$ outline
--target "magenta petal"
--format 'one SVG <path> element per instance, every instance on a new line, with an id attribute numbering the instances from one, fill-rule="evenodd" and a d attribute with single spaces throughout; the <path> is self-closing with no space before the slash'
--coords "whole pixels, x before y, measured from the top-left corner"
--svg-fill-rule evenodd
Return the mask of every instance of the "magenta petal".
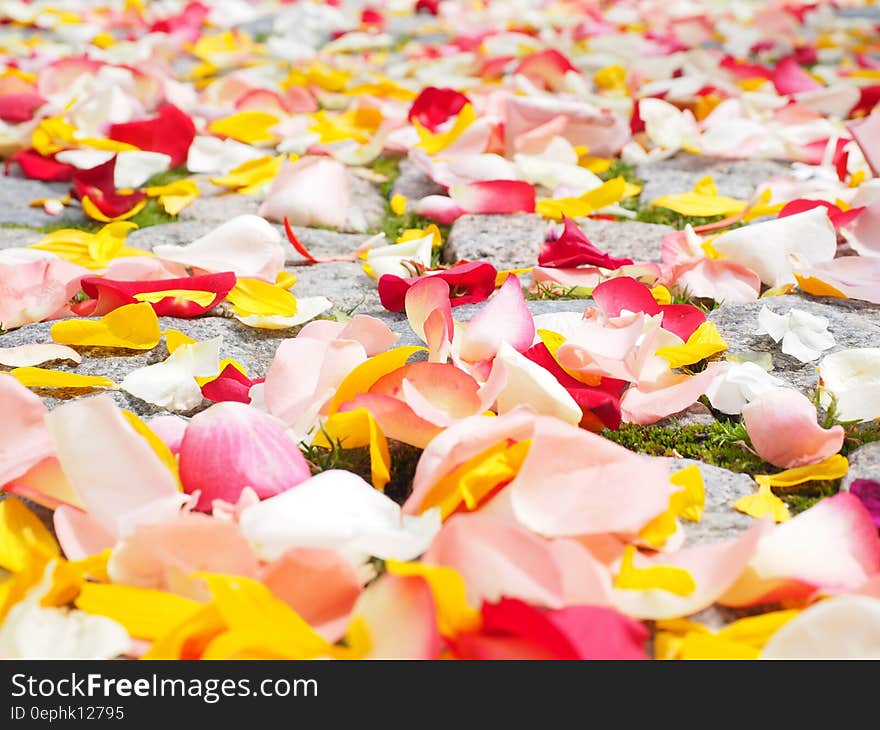
<path id="1" fill-rule="evenodd" d="M 864 479 L 858 479 L 853 481 L 850 487 L 850 492 L 857 497 L 870 515 L 875 527 L 880 528 L 880 482 L 874 480 Z"/>
<path id="2" fill-rule="evenodd" d="M 562 234 L 558 239 L 546 241 L 541 250 L 538 261 L 539 265 L 554 268 L 569 268 L 587 265 L 600 267 L 608 269 L 615 269 L 634 263 L 631 259 L 614 257 L 595 246 L 572 220 L 563 215 L 564 229 Z"/>

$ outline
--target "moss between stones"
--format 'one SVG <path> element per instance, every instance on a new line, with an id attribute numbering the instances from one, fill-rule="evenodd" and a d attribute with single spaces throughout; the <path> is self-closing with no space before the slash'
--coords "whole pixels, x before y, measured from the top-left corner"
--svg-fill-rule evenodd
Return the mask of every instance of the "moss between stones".
<path id="1" fill-rule="evenodd" d="M 674 427 L 646 427 L 623 423 L 618 431 L 604 430 L 602 435 L 633 451 L 654 456 L 689 458 L 751 476 L 782 471 L 759 458 L 752 450 L 743 424 L 730 421 L 719 421 L 710 425 L 693 425 Z M 798 487 L 775 490 L 775 494 L 784 500 L 793 515 L 804 511 L 820 500 L 838 492 L 841 480 L 812 481 Z M 864 444 L 880 440 L 880 424 L 845 424 L 846 437 L 841 453 L 845 456 Z"/>
<path id="2" fill-rule="evenodd" d="M 338 442 L 330 449 L 303 444 L 299 444 L 314 474 L 333 469 L 343 469 L 357 474 L 367 481 L 371 482 L 371 465 L 368 447 L 345 449 Z M 390 479 L 384 490 L 386 495 L 399 504 L 403 504 L 412 491 L 412 484 L 417 464 L 423 450 L 394 440 L 389 439 L 389 449 L 391 460 Z"/>

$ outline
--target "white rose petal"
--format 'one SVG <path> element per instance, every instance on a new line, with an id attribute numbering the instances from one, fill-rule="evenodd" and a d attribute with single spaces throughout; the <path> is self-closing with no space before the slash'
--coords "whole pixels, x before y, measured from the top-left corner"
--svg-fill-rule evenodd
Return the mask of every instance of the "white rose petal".
<path id="1" fill-rule="evenodd" d="M 777 343 L 782 342 L 782 352 L 796 358 L 802 362 L 809 362 L 818 358 L 824 350 L 828 350 L 836 344 L 834 338 L 828 331 L 828 318 L 816 316 L 802 310 L 792 309 L 785 315 L 776 314 L 765 305 L 759 314 L 759 325 L 758 334 L 767 334 Z"/>

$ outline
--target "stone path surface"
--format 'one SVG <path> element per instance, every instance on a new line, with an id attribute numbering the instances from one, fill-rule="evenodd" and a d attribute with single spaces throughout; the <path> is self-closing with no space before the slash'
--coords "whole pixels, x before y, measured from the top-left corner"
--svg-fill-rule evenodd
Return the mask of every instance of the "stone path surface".
<path id="1" fill-rule="evenodd" d="M 633 0 L 591 10 L 537 2 L 234 2 L 130 4 L 128 20 L 99 10 L 62 24 L 44 0 L 34 0 L 0 28 L 0 148 L 8 166 L 0 181 L 0 547 L 23 545 L 0 569 L 25 582 L 46 557 L 27 540 L 19 498 L 70 560 L 112 551 L 112 577 L 89 573 L 84 583 L 172 594 L 176 603 L 220 601 L 181 578 L 196 570 L 246 577 L 259 585 L 245 600 L 309 624 L 316 657 L 360 658 L 397 650 L 421 658 L 491 656 L 496 641 L 513 655 L 602 656 L 605 641 L 585 619 L 569 637 L 555 610 L 606 610 L 617 633 L 635 636 L 626 656 L 759 657 L 771 629 L 714 635 L 747 616 L 810 611 L 853 593 L 875 602 L 871 620 L 817 623 L 827 654 L 880 636 L 879 504 L 851 484 L 880 481 L 880 107 L 876 106 L 880 45 L 866 29 L 880 19 L 877 6 L 799 8 L 706 2 L 701 22 Z M 175 364 L 200 403 L 177 411 L 119 388 L 31 386 L 28 377 L 102 376 L 116 383 L 159 362 Z M 108 319 L 84 314 L 135 304 L 163 337 L 149 350 L 83 344 Z M 759 331 L 764 308 L 777 316 L 802 312 L 827 322 L 827 334 L 800 328 L 784 344 Z M 15 365 L 52 341 L 57 322 L 81 327 L 71 346 L 81 358 Z M 828 355 L 840 358 L 835 386 L 868 414 L 859 422 L 843 421 L 818 370 Z M 717 234 L 778 219 L 757 253 L 714 246 Z M 105 656 L 136 656 L 161 637 L 116 614 L 122 637 Z M 513 628 L 481 634 L 500 598 L 522 602 Z M 0 604 L 0 658 L 28 643 Z M 424 565 L 448 567 L 462 584 L 440 602 Z M 199 343 L 218 337 L 233 374 L 204 359 Z M 140 335 L 133 314 L 101 334 L 124 343 Z M 81 279 L 115 270 L 123 280 L 95 296 Z M 785 352 L 795 335 L 822 351 L 807 363 Z M 540 622 L 561 636 L 549 649 L 527 632 Z M 259 626 L 243 655 L 271 653 Z M 170 354 L 168 331 L 179 331 L 197 343 Z M 60 622 L 84 601 L 43 605 Z M 221 176 L 239 180 L 247 195 L 210 181 Z M 700 476 L 684 484 L 673 475 L 694 465 Z M 386 650 L 381 638 L 399 631 L 405 638 Z M 272 366 L 275 387 L 241 383 L 265 378 Z M 48 251 L 32 248 L 60 229 Z M 767 386 L 766 363 L 783 388 Z M 303 250 L 287 240 L 285 217 Z M 95 167 L 96 151 L 116 154 Z M 214 235 L 233 218 L 240 228 Z M 563 217 L 581 232 L 563 234 Z M 405 311 L 385 308 L 397 295 Z"/>

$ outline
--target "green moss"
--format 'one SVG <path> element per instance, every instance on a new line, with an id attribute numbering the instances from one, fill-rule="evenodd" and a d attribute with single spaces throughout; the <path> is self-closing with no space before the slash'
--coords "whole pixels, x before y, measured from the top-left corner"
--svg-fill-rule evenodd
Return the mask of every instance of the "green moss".
<path id="1" fill-rule="evenodd" d="M 137 214 L 128 220 L 136 224 L 140 228 L 144 228 L 156 225 L 174 222 L 177 220 L 176 216 L 168 215 L 156 198 L 149 198 L 142 210 Z"/>
<path id="2" fill-rule="evenodd" d="M 400 157 L 387 156 L 377 158 L 370 164 L 370 169 L 377 174 L 384 176 L 386 180 L 379 184 L 380 193 L 387 199 L 390 197 L 392 188 L 400 173 L 399 165 L 400 161 Z"/>
<path id="3" fill-rule="evenodd" d="M 598 175 L 603 181 L 607 181 L 619 176 L 624 178 L 628 182 L 636 185 L 643 186 L 645 181 L 638 176 L 636 172 L 636 166 L 616 158 L 609 169 Z"/>
<path id="4" fill-rule="evenodd" d="M 673 427 L 647 427 L 623 423 L 618 431 L 606 430 L 601 435 L 633 451 L 650 455 L 696 459 L 723 468 L 752 475 L 774 471 L 774 467 L 758 457 L 747 448 L 747 436 L 741 424 L 719 422 L 709 425 L 692 425 Z"/>
<path id="5" fill-rule="evenodd" d="M 589 299 L 592 293 L 592 288 L 574 286 L 570 287 L 563 287 L 557 284 L 545 282 L 539 282 L 533 291 L 528 292 L 524 297 L 528 300 L 556 300 Z"/>
<path id="6" fill-rule="evenodd" d="M 675 427 L 647 427 L 623 423 L 618 431 L 606 430 L 601 435 L 633 451 L 654 456 L 689 458 L 750 476 L 778 473 L 779 469 L 761 459 L 751 449 L 747 434 L 742 423 L 731 421 L 719 421 L 710 425 L 694 425 Z M 826 497 L 834 495 L 839 491 L 840 479 L 808 482 L 800 486 L 773 490 L 785 502 L 793 515 L 802 512 Z M 880 424 L 847 424 L 845 441 L 841 453 L 845 456 L 864 444 L 880 440 Z"/>
<path id="7" fill-rule="evenodd" d="M 371 461 L 368 447 L 346 448 L 338 441 L 331 441 L 333 448 L 320 447 L 301 442 L 300 447 L 314 475 L 332 469 L 346 470 L 361 476 L 365 481 L 371 482 Z M 412 491 L 412 483 L 416 466 L 423 450 L 389 439 L 389 451 L 391 459 L 390 479 L 384 490 L 386 495 L 399 504 L 403 504 Z"/>
<path id="8" fill-rule="evenodd" d="M 638 209 L 636 220 L 640 222 L 662 224 L 667 225 L 682 231 L 688 223 L 694 227 L 717 222 L 723 220 L 725 216 L 720 215 L 703 217 L 693 216 L 686 216 L 667 208 L 656 206 L 645 206 Z M 742 223 L 737 223 L 730 227 L 739 227 Z"/>
<path id="9" fill-rule="evenodd" d="M 142 187 L 164 186 L 180 180 L 189 177 L 191 172 L 183 165 L 170 169 L 164 172 L 158 173 L 150 178 Z"/>

